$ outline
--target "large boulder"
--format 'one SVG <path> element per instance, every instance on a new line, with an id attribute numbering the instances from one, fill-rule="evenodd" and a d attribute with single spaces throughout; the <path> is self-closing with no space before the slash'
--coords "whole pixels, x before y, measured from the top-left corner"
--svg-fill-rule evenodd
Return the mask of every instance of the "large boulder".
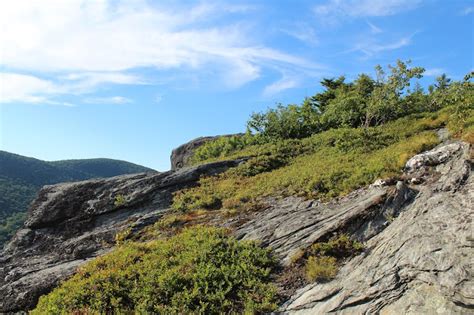
<path id="1" fill-rule="evenodd" d="M 230 134 L 228 135 L 215 136 L 201 137 L 197 138 L 186 143 L 178 147 L 173 150 L 170 157 L 171 165 L 171 169 L 174 170 L 179 169 L 183 167 L 189 166 L 190 159 L 193 155 L 195 150 L 204 144 L 210 141 L 223 137 L 239 136 L 243 134 Z"/>

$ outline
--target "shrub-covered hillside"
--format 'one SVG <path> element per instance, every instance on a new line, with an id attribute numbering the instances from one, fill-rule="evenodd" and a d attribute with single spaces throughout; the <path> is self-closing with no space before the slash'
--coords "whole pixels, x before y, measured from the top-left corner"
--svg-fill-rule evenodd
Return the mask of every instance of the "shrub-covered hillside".
<path id="1" fill-rule="evenodd" d="M 199 186 L 177 193 L 174 200 L 174 208 L 181 211 L 223 209 L 231 211 L 260 208 L 263 197 L 273 195 L 303 195 L 308 197 L 325 199 L 347 193 L 357 188 L 372 183 L 376 178 L 397 176 L 410 156 L 434 146 L 439 142 L 436 130 L 446 127 L 453 136 L 461 137 L 468 142 L 474 142 L 474 85 L 470 82 L 472 74 L 467 75 L 462 82 L 454 82 L 442 75 L 435 82 L 426 94 L 415 79 L 421 78 L 423 68 L 411 68 L 405 63 L 399 61 L 395 67 L 389 67 L 390 72 L 387 76 L 381 67 L 376 68 L 377 80 L 362 73 L 354 82 L 346 83 L 344 77 L 323 80 L 324 91 L 304 100 L 302 105 L 279 106 L 266 112 L 253 114 L 248 123 L 247 135 L 220 139 L 204 144 L 195 151 L 192 161 L 196 164 L 241 157 L 249 157 L 247 163 L 216 177 L 202 178 Z"/>
<path id="2" fill-rule="evenodd" d="M 172 206 L 175 211 L 167 214 L 151 228 L 136 236 L 127 230 L 117 235 L 118 248 L 84 267 L 73 277 L 41 300 L 35 313 L 90 312 L 112 312 L 119 309 L 125 312 L 190 313 L 233 313 L 269 311 L 276 307 L 278 297 L 272 284 L 276 279 L 274 262 L 269 257 L 269 252 L 261 249 L 253 243 L 240 243 L 221 230 L 196 226 L 203 223 L 210 225 L 222 218 L 265 208 L 268 197 L 296 195 L 308 198 L 326 200 L 346 194 L 379 178 L 398 178 L 408 158 L 417 153 L 436 146 L 447 129 L 452 136 L 474 144 L 474 87 L 471 74 L 461 81 L 454 82 L 441 75 L 426 93 L 417 82 L 423 72 L 422 68 L 411 68 L 407 63 L 399 62 L 386 73 L 381 67 L 376 67 L 376 79 L 361 74 L 353 83 L 342 78 L 322 80 L 324 91 L 307 99 L 300 105 L 281 105 L 262 113 L 253 114 L 249 120 L 247 134 L 240 136 L 219 138 L 203 145 L 194 152 L 191 163 L 198 164 L 227 159 L 245 158 L 245 162 L 219 175 L 201 178 L 197 185 L 175 193 Z M 326 281 L 333 278 L 344 259 L 360 252 L 365 245 L 353 241 L 345 234 L 312 246 L 309 252 L 294 258 L 297 265 L 305 263 L 307 281 Z"/>
<path id="3" fill-rule="evenodd" d="M 0 249 L 11 236 L 18 227 L 23 223 L 26 209 L 35 196 L 37 191 L 44 185 L 54 184 L 59 182 L 78 181 L 92 178 L 107 177 L 125 174 L 129 174 L 150 171 L 154 170 L 131 163 L 123 161 L 108 159 L 99 159 L 69 160 L 48 162 L 3 151 L 0 151 Z"/>
<path id="4" fill-rule="evenodd" d="M 224 314 L 264 312 L 273 310 L 276 305 L 276 288 L 269 283 L 270 275 L 275 263 L 267 250 L 262 249 L 252 242 L 238 242 L 221 229 L 201 227 L 194 227 L 164 241 L 153 241 L 146 243 L 128 243 L 117 248 L 113 253 L 97 259 L 81 268 L 75 276 L 50 294 L 40 299 L 38 306 L 31 314 L 116 314 L 120 313 L 151 314 Z"/>

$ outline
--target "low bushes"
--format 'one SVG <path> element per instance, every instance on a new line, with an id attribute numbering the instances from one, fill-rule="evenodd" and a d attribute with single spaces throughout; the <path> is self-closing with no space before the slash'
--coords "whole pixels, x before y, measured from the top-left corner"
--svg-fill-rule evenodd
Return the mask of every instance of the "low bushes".
<path id="1" fill-rule="evenodd" d="M 337 262 L 336 258 L 327 256 L 317 257 L 312 256 L 307 259 L 306 265 L 306 276 L 309 282 L 316 281 L 322 281 L 329 280 L 335 277 L 338 271 Z"/>
<path id="2" fill-rule="evenodd" d="M 345 194 L 357 188 L 371 183 L 378 178 L 398 175 L 409 157 L 434 146 L 439 142 L 433 129 L 441 127 L 447 123 L 448 115 L 434 114 L 426 114 L 407 117 L 378 127 L 364 128 L 343 128 L 326 131 L 305 139 L 295 140 L 285 140 L 259 145 L 252 145 L 219 158 L 233 158 L 241 156 L 252 156 L 247 162 L 218 176 L 202 178 L 198 186 L 178 192 L 174 197 L 173 208 L 181 211 L 226 209 L 231 211 L 236 210 L 258 209 L 259 200 L 269 195 L 299 195 L 313 198 L 326 199 Z"/>
<path id="3" fill-rule="evenodd" d="M 124 313 L 131 312 L 140 313 L 173 314 L 206 313 L 205 314 L 269 312 L 276 307 L 276 290 L 269 282 L 274 262 L 268 250 L 262 249 L 253 242 L 240 242 L 229 236 L 225 230 L 207 227 L 195 227 L 185 229 L 179 234 L 168 239 L 141 243 L 128 242 L 108 254 L 93 261 L 80 268 L 77 274 L 47 295 L 41 298 L 37 307 L 31 314 L 96 313 Z"/>
<path id="4" fill-rule="evenodd" d="M 306 277 L 308 281 L 326 281 L 335 277 L 338 270 L 338 264 L 344 259 L 352 256 L 362 251 L 364 247 L 362 243 L 351 240 L 346 234 L 342 234 L 326 242 L 320 242 L 313 244 L 307 253 L 308 257 L 305 264 Z"/>

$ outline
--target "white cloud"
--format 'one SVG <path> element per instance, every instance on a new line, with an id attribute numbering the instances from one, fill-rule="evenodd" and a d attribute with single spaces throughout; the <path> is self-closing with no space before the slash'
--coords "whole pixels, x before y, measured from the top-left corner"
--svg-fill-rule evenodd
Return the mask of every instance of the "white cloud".
<path id="1" fill-rule="evenodd" d="M 265 87 L 264 91 L 263 92 L 263 96 L 267 97 L 272 96 L 281 92 L 285 90 L 293 88 L 298 86 L 300 82 L 299 81 L 296 77 L 293 77 L 284 75 L 281 79 Z"/>
<path id="2" fill-rule="evenodd" d="M 341 18 L 350 17 L 374 17 L 394 15 L 401 12 L 413 9 L 420 5 L 421 0 L 344 0 L 330 0 L 325 4 L 314 6 L 312 11 L 324 22 L 331 23 L 337 23 Z"/>
<path id="3" fill-rule="evenodd" d="M 354 51 L 358 51 L 369 57 L 376 55 L 383 52 L 395 50 L 399 49 L 406 46 L 410 45 L 411 41 L 411 36 L 409 37 L 403 37 L 393 42 L 385 43 L 378 43 L 372 40 L 369 40 L 365 42 L 359 42 L 354 48 L 350 50 L 350 52 Z"/>
<path id="4" fill-rule="evenodd" d="M 382 33 L 383 31 L 383 30 L 372 23 L 368 21 L 366 21 L 367 25 L 369 26 L 372 33 L 375 34 Z"/>
<path id="5" fill-rule="evenodd" d="M 251 6 L 215 4 L 203 3 L 192 6 L 173 4 L 173 8 L 161 7 L 159 3 L 136 0 L 102 0 L 98 1 L 76 0 L 17 0 L 3 3 L 0 17 L 3 27 L 0 33 L 0 66 L 36 74 L 47 74 L 57 86 L 61 82 L 61 93 L 65 89 L 70 93 L 87 93 L 103 83 L 124 84 L 144 84 L 148 81 L 140 77 L 128 74 L 132 70 L 148 68 L 157 70 L 178 69 L 189 72 L 207 68 L 214 69 L 229 87 L 238 87 L 259 77 L 263 67 L 299 67 L 307 69 L 316 69 L 320 66 L 298 57 L 257 44 L 245 23 L 221 24 L 212 22 L 221 18 L 223 14 L 240 14 L 256 8 Z M 32 100 L 38 93 L 30 91 L 29 96 Z"/>
<path id="6" fill-rule="evenodd" d="M 0 103 L 20 102 L 31 103 L 43 103 L 47 101 L 47 97 L 52 94 L 57 94 L 62 92 L 62 89 L 51 81 L 38 78 L 34 76 L 12 73 L 1 72 L 0 75 Z"/>
<path id="7" fill-rule="evenodd" d="M 91 92 L 95 90 L 99 86 L 103 84 L 112 84 L 131 85 L 148 84 L 148 82 L 138 76 L 123 73 L 111 72 L 86 72 L 82 73 L 72 73 L 58 78 L 66 85 L 69 92 L 75 94 L 81 94 Z"/>
<path id="8" fill-rule="evenodd" d="M 30 103 L 37 103 L 55 105 L 74 106 L 70 103 L 54 100 L 55 97 L 68 94 L 80 94 L 92 92 L 101 84 L 107 83 L 120 84 L 144 84 L 144 82 L 135 76 L 118 73 L 89 73 L 71 74 L 57 78 L 56 80 L 46 79 L 37 76 L 6 72 L 0 72 L 0 103 L 11 103 L 15 102 Z M 113 102 L 117 103 L 125 100 L 115 99 Z"/>
<path id="9" fill-rule="evenodd" d="M 139 84 L 146 83 L 140 77 L 123 73 L 105 72 L 102 73 L 98 72 L 87 72 L 83 73 L 71 73 L 63 77 L 63 79 L 73 81 L 83 81 L 88 82 L 91 86 L 94 85 L 104 83 L 127 84 Z"/>
<path id="10" fill-rule="evenodd" d="M 126 104 L 134 102 L 130 99 L 122 96 L 113 96 L 111 97 L 100 97 L 88 98 L 84 100 L 85 103 L 92 104 Z"/>

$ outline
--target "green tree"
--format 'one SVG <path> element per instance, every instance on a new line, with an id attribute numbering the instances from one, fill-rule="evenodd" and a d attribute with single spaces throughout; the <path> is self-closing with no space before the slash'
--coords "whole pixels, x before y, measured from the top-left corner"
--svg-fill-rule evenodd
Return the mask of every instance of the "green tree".
<path id="1" fill-rule="evenodd" d="M 317 108 L 319 112 L 323 113 L 328 105 L 330 101 L 336 98 L 336 93 L 339 89 L 348 86 L 345 82 L 345 77 L 341 75 L 338 79 L 332 78 L 325 78 L 320 82 L 321 86 L 325 89 L 323 92 L 315 94 L 309 100 L 313 107 Z"/>
<path id="2" fill-rule="evenodd" d="M 325 129 L 343 127 L 355 127 L 359 126 L 364 122 L 365 114 L 367 107 L 367 101 L 371 96 L 375 87 L 375 81 L 366 74 L 361 74 L 353 83 L 339 86 L 335 93 L 335 97 L 327 104 L 322 119 Z"/>
<path id="3" fill-rule="evenodd" d="M 444 90 L 448 89 L 451 81 L 446 75 L 447 74 L 442 74 L 442 75 L 437 77 L 436 80 L 435 86 L 437 90 Z"/>
<path id="4" fill-rule="evenodd" d="M 417 67 L 409 68 L 410 61 L 405 62 L 398 60 L 395 66 L 389 65 L 390 75 L 386 78 L 386 73 L 380 65 L 375 68 L 377 80 L 375 86 L 368 103 L 364 125 L 367 127 L 381 124 L 404 115 L 408 114 L 407 109 L 403 107 L 402 96 L 410 86 L 412 79 L 420 79 L 424 71 L 423 67 Z"/>
<path id="5" fill-rule="evenodd" d="M 366 105 L 366 99 L 355 91 L 351 91 L 349 92 L 339 92 L 338 97 L 330 102 L 322 116 L 322 120 L 326 129 L 344 127 L 358 127 L 363 121 Z"/>
<path id="6" fill-rule="evenodd" d="M 318 110 L 309 100 L 305 100 L 301 106 L 294 104 L 286 105 L 278 104 L 276 108 L 270 109 L 263 113 L 256 113 L 252 114 L 247 124 L 247 130 L 254 133 L 258 134 L 270 139 L 280 139 L 303 138 L 308 136 L 315 132 L 319 132 L 319 115 Z"/>

